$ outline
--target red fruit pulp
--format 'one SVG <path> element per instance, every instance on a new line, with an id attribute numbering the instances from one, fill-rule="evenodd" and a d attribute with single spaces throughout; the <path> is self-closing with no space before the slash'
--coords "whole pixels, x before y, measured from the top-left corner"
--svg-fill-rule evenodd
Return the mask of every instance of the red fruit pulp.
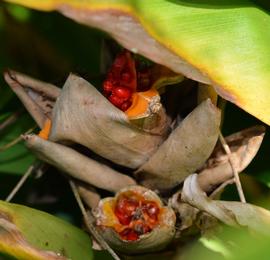
<path id="1" fill-rule="evenodd" d="M 108 98 L 110 102 L 116 106 L 116 107 L 121 108 L 122 105 L 124 101 L 123 99 L 118 97 L 118 96 L 113 93 L 114 94 L 111 94 Z"/>
<path id="2" fill-rule="evenodd" d="M 104 94 L 110 101 L 110 102 L 123 111 L 125 111 L 131 106 L 132 102 L 132 93 L 137 92 L 150 90 L 150 74 L 148 69 L 140 69 L 139 62 L 140 61 L 136 61 L 137 65 L 135 65 L 135 61 L 131 54 L 128 50 L 124 50 L 119 54 L 118 54 L 103 84 L 103 90 Z"/>
<path id="3" fill-rule="evenodd" d="M 160 210 L 155 202 L 147 202 L 143 205 L 143 209 L 146 214 L 151 218 L 155 220 L 157 220 L 158 215 Z"/>
<path id="4" fill-rule="evenodd" d="M 113 89 L 113 85 L 111 81 L 107 80 L 103 83 L 103 91 L 105 96 L 108 97 L 112 94 Z"/>
<path id="5" fill-rule="evenodd" d="M 121 110 L 125 111 L 131 106 L 132 102 L 132 93 L 136 91 L 137 79 L 136 74 L 135 63 L 132 57 L 130 51 L 124 50 L 117 56 L 108 74 L 106 79 L 103 84 L 103 90 L 104 94 L 110 101 L 113 104 Z"/>
<path id="6" fill-rule="evenodd" d="M 139 237 L 139 236 L 147 233 L 151 231 L 158 223 L 158 218 L 160 211 L 160 209 L 157 203 L 153 201 L 146 200 L 142 197 L 137 195 L 134 193 L 127 196 L 120 197 L 116 202 L 114 212 L 118 219 L 121 225 L 126 226 L 123 231 L 118 234 L 125 240 L 136 241 Z"/>
<path id="7" fill-rule="evenodd" d="M 113 95 L 114 94 L 118 97 L 125 101 L 129 100 L 131 98 L 132 92 L 129 88 L 125 87 L 115 87 L 113 91 Z"/>
<path id="8" fill-rule="evenodd" d="M 124 229 L 121 233 L 120 231 L 120 236 L 125 240 L 131 241 L 135 241 L 139 239 L 139 235 L 133 230 L 131 228 L 128 228 Z"/>
<path id="9" fill-rule="evenodd" d="M 123 111 L 125 111 L 132 105 L 132 101 L 130 100 L 126 100 L 128 101 L 123 102 L 120 109 Z"/>

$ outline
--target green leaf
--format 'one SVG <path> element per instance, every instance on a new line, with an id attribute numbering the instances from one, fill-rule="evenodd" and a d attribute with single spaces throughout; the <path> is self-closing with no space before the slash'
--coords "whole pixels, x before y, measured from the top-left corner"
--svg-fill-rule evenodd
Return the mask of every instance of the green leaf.
<path id="1" fill-rule="evenodd" d="M 14 257 L 20 259 L 58 259 L 57 256 L 67 257 L 65 259 L 79 260 L 83 259 L 88 260 L 92 259 L 91 241 L 87 234 L 81 230 L 62 220 L 43 212 L 23 206 L 0 201 L 0 252 Z M 46 251 L 54 252 L 56 258 L 50 258 L 51 255 Z"/>
<path id="2" fill-rule="evenodd" d="M 35 157 L 31 154 L 22 141 L 13 146 L 3 151 L 0 151 L 0 175 L 1 172 L 13 174 L 22 174 L 26 171 L 30 164 L 34 161 Z M 32 121 L 28 115 L 25 114 L 19 118 L 18 121 L 6 129 L 5 133 L 1 133 L 0 142 L 0 148 L 6 145 L 12 141 L 17 138 L 35 124 Z"/>
<path id="3" fill-rule="evenodd" d="M 269 69 L 270 65 L 270 17 L 264 10 L 251 1 L 245 0 L 204 0 L 200 1 L 196 0 L 153 0 L 149 1 L 141 0 L 134 1 L 124 0 L 88 0 L 84 1 L 76 0 L 44 0 L 40 1 L 28 0 L 7 0 L 11 2 L 46 11 L 57 10 L 65 15 L 82 23 L 102 29 L 108 32 L 126 47 L 142 54 L 155 61 L 163 64 L 177 72 L 181 72 L 190 77 L 201 81 L 205 81 L 215 86 L 216 90 L 221 96 L 237 105 L 266 123 L 270 125 L 270 73 Z M 153 38 L 158 42 L 147 40 L 149 36 Z"/>
<path id="4" fill-rule="evenodd" d="M 19 21 L 24 22 L 28 21 L 30 17 L 30 11 L 28 9 L 18 6 L 9 6 L 8 9 L 12 16 Z"/>

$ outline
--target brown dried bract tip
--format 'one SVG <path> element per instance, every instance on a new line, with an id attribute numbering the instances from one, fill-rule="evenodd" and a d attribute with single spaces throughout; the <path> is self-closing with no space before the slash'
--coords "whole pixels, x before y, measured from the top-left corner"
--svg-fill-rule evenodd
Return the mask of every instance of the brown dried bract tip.
<path id="1" fill-rule="evenodd" d="M 101 229 L 105 240 L 114 248 L 119 251 L 126 253 L 134 253 L 149 252 L 162 249 L 172 240 L 175 231 L 174 227 L 176 218 L 173 210 L 170 208 L 163 205 L 159 197 L 152 191 L 140 186 L 132 186 L 119 191 L 114 198 L 106 198 L 101 200 L 95 212 L 97 226 Z"/>

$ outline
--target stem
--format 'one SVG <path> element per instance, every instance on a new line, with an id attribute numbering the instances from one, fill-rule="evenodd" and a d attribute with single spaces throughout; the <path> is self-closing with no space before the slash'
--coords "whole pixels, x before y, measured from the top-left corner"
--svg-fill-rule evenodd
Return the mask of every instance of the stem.
<path id="1" fill-rule="evenodd" d="M 10 142 L 1 147 L 0 148 L 0 152 L 2 152 L 10 148 L 15 145 L 23 139 L 22 135 L 18 136 L 18 137 L 14 139 Z M 33 127 L 27 130 L 23 135 L 26 135 L 31 133 L 36 127 L 37 126 Z"/>
<path id="2" fill-rule="evenodd" d="M 217 195 L 222 192 L 227 185 L 235 183 L 234 182 L 234 178 L 230 179 L 224 182 L 212 192 L 209 196 L 209 198 L 213 199 L 216 198 Z"/>
<path id="3" fill-rule="evenodd" d="M 234 176 L 235 182 L 238 192 L 241 202 L 246 203 L 246 200 L 243 191 L 239 176 L 238 172 L 235 167 L 231 155 L 231 151 L 226 141 L 221 132 L 219 132 L 219 138 L 224 150 L 228 156 L 228 159 L 232 169 Z"/>
<path id="4" fill-rule="evenodd" d="M 77 188 L 75 184 L 72 180 L 69 180 L 69 183 L 71 187 L 73 193 L 80 209 L 82 213 L 86 225 L 90 232 L 103 249 L 107 250 L 115 260 L 120 260 L 120 259 L 116 253 L 113 250 L 107 243 L 99 233 L 96 229 L 93 224 L 94 217 L 91 214 L 90 216 L 88 215 L 92 213 L 87 214 L 82 201 L 78 192 Z M 91 220 L 90 218 L 91 215 Z"/>
<path id="5" fill-rule="evenodd" d="M 7 127 L 15 122 L 16 122 L 16 121 L 19 117 L 21 114 L 21 110 L 17 111 L 10 115 L 5 121 L 0 124 L 0 132 L 4 130 Z"/>
<path id="6" fill-rule="evenodd" d="M 19 181 L 13 189 L 9 194 L 5 200 L 6 202 L 10 202 L 21 188 L 29 177 L 33 172 L 39 165 L 40 164 L 36 164 L 34 163 L 32 164 L 31 164 L 29 168 L 27 170 L 23 175 Z"/>

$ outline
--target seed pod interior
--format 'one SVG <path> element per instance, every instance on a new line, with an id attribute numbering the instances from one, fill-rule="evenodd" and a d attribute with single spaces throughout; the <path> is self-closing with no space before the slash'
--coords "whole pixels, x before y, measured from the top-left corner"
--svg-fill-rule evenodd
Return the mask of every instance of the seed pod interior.
<path id="1" fill-rule="evenodd" d="M 131 186 L 118 192 L 114 198 L 107 198 L 100 201 L 99 205 L 95 211 L 95 215 L 97 220 L 97 227 L 102 230 L 102 234 L 106 241 L 115 249 L 124 253 L 137 253 L 150 252 L 163 249 L 174 237 L 175 229 L 175 224 L 176 218 L 174 212 L 171 208 L 164 206 L 158 196 L 152 191 L 140 186 Z"/>

